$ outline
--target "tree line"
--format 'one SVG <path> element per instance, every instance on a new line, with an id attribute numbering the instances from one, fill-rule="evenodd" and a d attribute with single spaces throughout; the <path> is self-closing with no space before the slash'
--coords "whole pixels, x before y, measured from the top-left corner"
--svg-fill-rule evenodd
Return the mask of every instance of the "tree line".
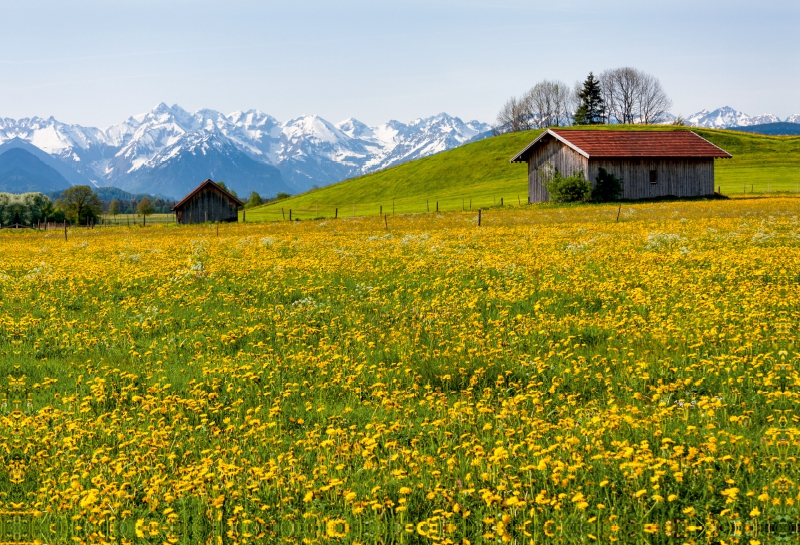
<path id="1" fill-rule="evenodd" d="M 113 199 L 104 202 L 90 185 L 72 186 L 65 190 L 56 198 L 52 199 L 46 195 L 37 192 L 21 194 L 0 193 L 0 226 L 17 224 L 34 225 L 40 222 L 69 223 L 80 225 L 95 223 L 104 213 L 114 216 L 121 214 L 137 214 L 141 216 L 147 216 L 157 213 L 170 213 L 176 202 L 156 197 L 138 197 L 134 199 Z M 253 190 L 244 205 L 244 209 L 269 203 L 270 199 L 262 197 Z M 226 186 L 225 181 L 216 183 L 236 197 L 236 192 Z M 273 200 L 278 200 L 290 197 L 289 193 L 279 193 Z"/>
<path id="2" fill-rule="evenodd" d="M 651 124 L 661 122 L 672 105 L 658 78 L 635 68 L 623 67 L 604 71 L 598 78 L 592 73 L 582 82 L 578 82 L 572 87 L 560 81 L 543 80 L 519 97 L 512 97 L 506 102 L 498 113 L 494 130 L 496 134 L 557 126 L 607 124 Z"/>
<path id="3" fill-rule="evenodd" d="M 172 205 L 167 201 L 145 197 L 135 202 L 114 200 L 107 203 L 101 200 L 92 187 L 87 185 L 72 186 L 63 192 L 54 200 L 41 193 L 28 193 L 22 194 L 0 193 L 0 224 L 11 225 L 15 224 L 30 225 L 47 222 L 61 223 L 66 222 L 79 225 L 87 225 L 96 222 L 105 211 L 115 215 L 121 213 L 137 213 L 141 215 L 149 215 L 165 208 L 168 212 Z"/>

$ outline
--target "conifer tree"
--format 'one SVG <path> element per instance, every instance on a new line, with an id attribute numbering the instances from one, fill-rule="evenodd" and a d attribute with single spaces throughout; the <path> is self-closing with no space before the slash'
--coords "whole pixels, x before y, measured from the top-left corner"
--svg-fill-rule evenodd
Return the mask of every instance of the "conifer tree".
<path id="1" fill-rule="evenodd" d="M 601 86 L 599 80 L 597 80 L 591 71 L 578 95 L 579 104 L 574 116 L 574 125 L 586 125 L 601 124 L 605 122 L 605 105 L 602 96 Z"/>

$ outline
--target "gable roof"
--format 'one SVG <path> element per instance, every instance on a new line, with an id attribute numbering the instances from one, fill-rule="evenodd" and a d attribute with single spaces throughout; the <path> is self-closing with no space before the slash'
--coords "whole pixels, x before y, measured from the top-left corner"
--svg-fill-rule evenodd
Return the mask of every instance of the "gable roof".
<path id="1" fill-rule="evenodd" d="M 237 206 L 242 206 L 245 204 L 229 192 L 221 187 L 210 179 L 207 179 L 180 201 L 172 207 L 172 211 L 174 211 L 181 207 L 201 190 L 210 185 L 229 199 L 237 203 Z"/>
<path id="2" fill-rule="evenodd" d="M 603 158 L 732 158 L 730 154 L 690 130 L 660 131 L 600 130 L 568 130 L 548 129 L 531 142 L 528 146 L 512 158 L 510 162 L 525 162 L 530 151 L 548 137 L 555 138 L 585 157 L 594 159 Z"/>

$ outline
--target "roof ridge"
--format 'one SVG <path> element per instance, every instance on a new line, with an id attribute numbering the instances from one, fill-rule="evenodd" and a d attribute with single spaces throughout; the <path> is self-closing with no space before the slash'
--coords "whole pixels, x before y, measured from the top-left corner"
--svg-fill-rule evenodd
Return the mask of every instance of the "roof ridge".
<path id="1" fill-rule="evenodd" d="M 731 154 L 702 137 L 690 129 L 666 130 L 646 130 L 612 129 L 603 130 L 552 128 L 546 130 L 512 158 L 510 162 L 524 162 L 535 147 L 548 135 L 587 158 L 629 158 L 674 158 L 698 159 L 709 158 L 732 158 Z"/>
<path id="2" fill-rule="evenodd" d="M 244 202 L 239 199 L 228 191 L 209 178 L 204 181 L 188 194 L 179 202 L 174 205 L 171 210 L 174 211 L 181 206 L 203 188 L 209 184 L 239 204 L 237 206 L 244 206 Z"/>

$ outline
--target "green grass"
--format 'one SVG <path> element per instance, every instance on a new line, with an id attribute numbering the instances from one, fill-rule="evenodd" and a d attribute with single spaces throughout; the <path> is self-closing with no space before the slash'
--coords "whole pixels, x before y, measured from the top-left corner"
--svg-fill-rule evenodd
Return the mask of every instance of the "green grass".
<path id="1" fill-rule="evenodd" d="M 131 213 L 129 214 L 119 214 L 115 215 L 107 214 L 103 214 L 102 217 L 104 222 L 109 224 L 122 226 L 127 225 L 142 224 L 142 215 Z M 155 213 L 147 216 L 146 221 L 147 224 L 161 223 L 175 223 L 175 213 Z"/>
<path id="2" fill-rule="evenodd" d="M 436 210 L 447 211 L 494 206 L 499 204 L 516 205 L 527 202 L 526 165 L 509 163 L 509 159 L 537 136 L 541 130 L 497 136 L 384 170 L 341 182 L 247 211 L 246 218 L 251 221 L 288 219 L 290 209 L 294 220 L 333 217 L 338 212 L 339 217 L 371 215 L 381 213 L 423 213 Z M 725 194 L 742 194 L 747 183 L 747 192 L 797 191 L 800 180 L 800 137 L 777 137 L 718 130 L 698 129 L 697 133 L 733 154 L 733 160 L 717 160 L 717 183 Z M 655 128 L 637 126 L 628 128 L 638 130 Z M 654 127 L 659 130 L 674 130 L 674 127 Z"/>

